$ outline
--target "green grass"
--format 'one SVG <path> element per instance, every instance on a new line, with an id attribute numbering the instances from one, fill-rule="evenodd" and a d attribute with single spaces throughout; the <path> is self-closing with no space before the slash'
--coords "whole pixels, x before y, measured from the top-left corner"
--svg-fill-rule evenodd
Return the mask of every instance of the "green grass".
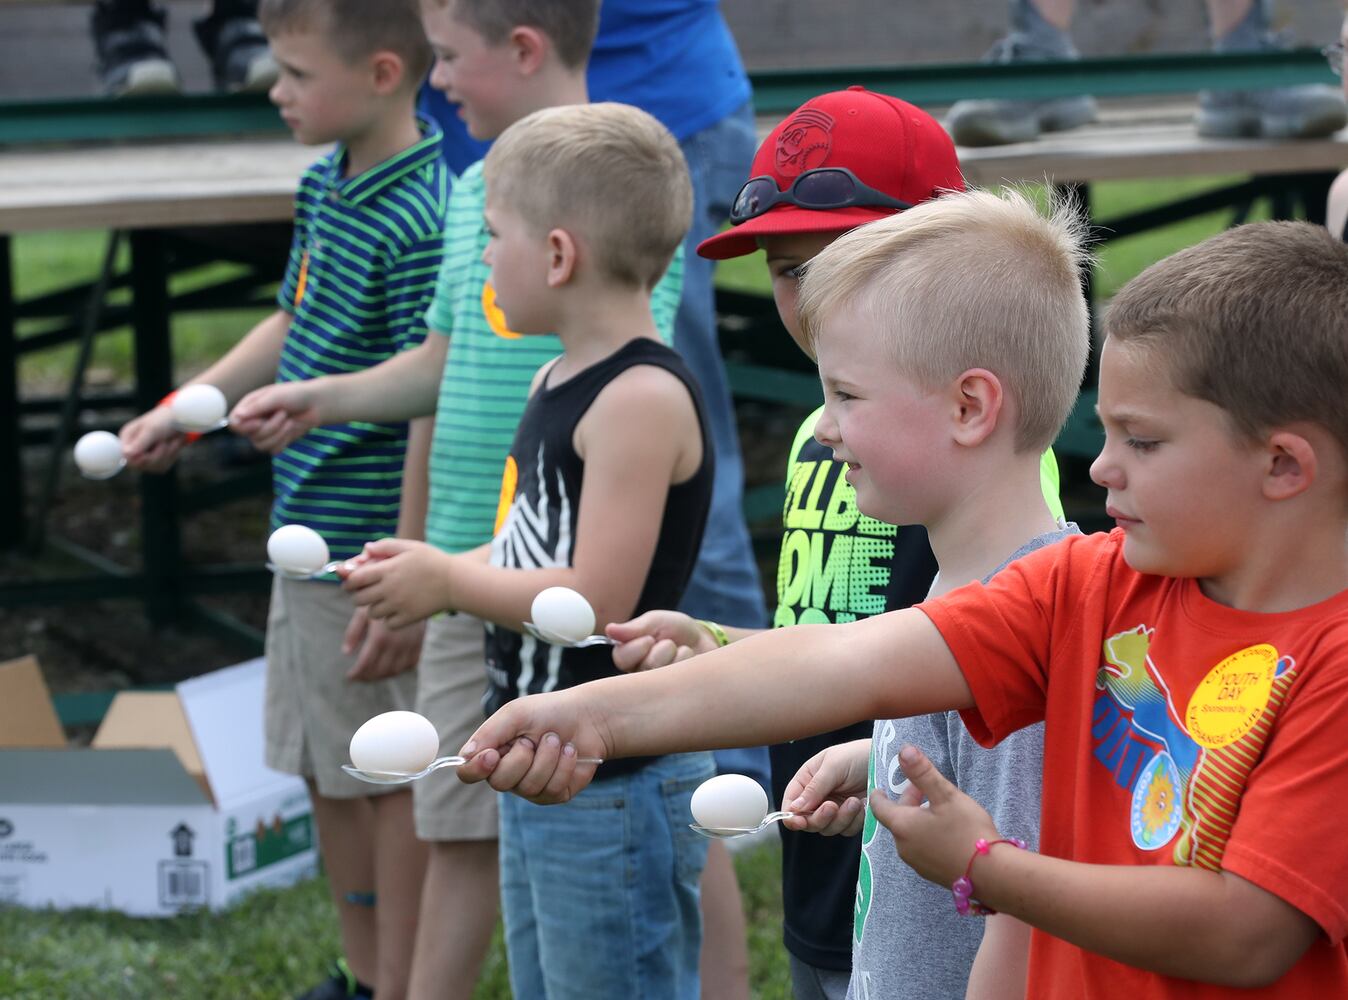
<path id="1" fill-rule="evenodd" d="M 120 998 L 189 998 L 193 1000 L 271 1000 L 292 995 L 315 984 L 339 949 L 336 920 L 325 881 L 317 878 L 284 890 L 262 890 L 223 914 L 202 913 L 167 919 L 137 919 L 89 910 L 63 913 L 0 908 L 0 1000 L 116 1000 Z M 778 850 L 770 846 L 739 855 L 736 860 L 750 923 L 751 976 L 755 997 L 766 999 L 789 996 L 789 975 L 780 937 L 781 903 Z M 474 1000 L 510 1000 L 499 926 Z"/>

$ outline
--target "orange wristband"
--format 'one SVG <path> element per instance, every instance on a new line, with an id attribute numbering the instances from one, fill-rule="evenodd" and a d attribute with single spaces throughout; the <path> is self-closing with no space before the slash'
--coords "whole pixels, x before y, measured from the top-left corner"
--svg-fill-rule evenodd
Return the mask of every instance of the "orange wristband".
<path id="1" fill-rule="evenodd" d="M 160 400 L 157 406 L 170 406 L 177 393 L 177 390 L 173 390 Z M 198 432 L 185 431 L 184 434 L 187 443 L 192 443 L 200 439 L 203 435 Z"/>

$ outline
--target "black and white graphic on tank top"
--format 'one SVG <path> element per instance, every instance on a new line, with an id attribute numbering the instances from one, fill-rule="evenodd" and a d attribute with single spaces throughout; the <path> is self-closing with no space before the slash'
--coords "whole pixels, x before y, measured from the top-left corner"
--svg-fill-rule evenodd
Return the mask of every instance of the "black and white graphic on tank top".
<path id="1" fill-rule="evenodd" d="M 545 445 L 540 441 L 535 466 L 542 474 L 522 481 L 503 523 L 491 542 L 490 565 L 515 569 L 536 569 L 570 566 L 573 523 L 573 504 L 560 469 L 545 464 Z M 534 684 L 537 670 L 545 668 L 547 675 L 541 690 L 547 692 L 555 690 L 559 680 L 564 648 L 541 642 L 526 634 L 521 637 L 519 676 L 514 681 L 517 696 L 528 695 Z M 493 683 L 502 688 L 512 687 L 509 674 L 498 666 L 489 666 L 489 674 Z M 549 492 L 548 471 L 555 477 L 556 503 Z M 530 498 L 527 492 L 529 482 L 538 483 L 538 497 Z M 486 628 L 493 633 L 496 627 L 488 621 Z"/>

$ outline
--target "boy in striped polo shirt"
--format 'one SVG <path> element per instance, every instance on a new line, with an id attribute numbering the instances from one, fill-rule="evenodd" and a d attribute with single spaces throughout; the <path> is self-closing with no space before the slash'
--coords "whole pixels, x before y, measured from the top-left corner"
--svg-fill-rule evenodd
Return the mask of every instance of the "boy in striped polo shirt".
<path id="1" fill-rule="evenodd" d="M 271 380 L 285 384 L 366 368 L 418 345 L 442 254 L 443 222 L 451 179 L 439 154 L 439 130 L 414 114 L 415 94 L 431 63 L 416 0 L 263 0 L 259 13 L 281 73 L 270 95 L 299 142 L 338 146 L 303 173 L 296 198 L 294 240 L 277 310 L 193 382 L 218 386 L 232 403 Z M 267 763 L 278 770 L 303 775 L 310 785 L 321 851 L 339 913 L 348 967 L 312 996 L 359 994 L 376 984 L 382 996 L 401 996 L 406 989 L 425 853 L 414 832 L 411 794 L 353 782 L 339 770 L 352 732 L 372 714 L 414 705 L 421 630 L 391 631 L 356 611 L 334 582 L 275 580 L 268 625 Z M 336 559 L 353 555 L 368 538 L 400 533 L 421 537 L 422 506 L 399 504 L 408 431 L 407 423 L 352 421 L 284 442 L 268 427 L 245 427 L 255 443 L 274 454 L 272 527 L 299 522 L 321 533 Z M 153 472 L 168 467 L 186 441 L 163 404 L 124 426 L 121 434 L 129 463 Z"/>
<path id="2" fill-rule="evenodd" d="M 397 420 L 435 414 L 433 434 L 420 439 L 414 426 L 404 498 L 410 498 L 415 470 L 428 470 L 429 490 L 425 540 L 442 551 L 460 553 L 479 548 L 492 538 L 502 484 L 502 472 L 535 372 L 562 352 L 559 339 L 550 334 L 521 337 L 507 327 L 482 257 L 489 238 L 483 219 L 485 188 L 480 161 L 456 178 L 445 224 L 445 253 L 434 298 L 424 320 L 431 331 L 421 346 L 365 373 L 268 387 L 242 401 L 232 416 L 242 427 L 268 426 L 285 440 L 316 427 L 353 419 Z M 423 24 L 437 58 L 430 82 L 456 104 L 474 138 L 492 140 L 514 122 L 542 108 L 588 103 L 585 68 L 598 23 L 598 0 L 423 0 Z M 443 774 L 415 783 L 417 834 L 431 844 L 416 951 L 413 984 L 433 984 L 438 996 L 467 998 L 494 928 L 462 900 L 485 904 L 498 896 L 496 797 L 484 786 L 468 787 Z M 481 722 L 486 670 L 482 620 L 462 613 L 429 620 L 418 672 L 418 709 L 437 725 L 443 746 L 458 745 Z M 652 310 L 661 340 L 670 342 L 682 283 L 682 249 L 652 293 Z"/>

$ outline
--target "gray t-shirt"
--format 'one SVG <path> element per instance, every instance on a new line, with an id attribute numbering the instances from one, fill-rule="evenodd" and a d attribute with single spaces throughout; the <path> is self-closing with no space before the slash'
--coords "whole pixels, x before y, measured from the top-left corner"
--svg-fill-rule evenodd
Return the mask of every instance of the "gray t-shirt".
<path id="1" fill-rule="evenodd" d="M 956 1000 L 965 996 L 971 965 L 982 939 L 984 920 L 957 915 L 950 888 L 925 881 L 899 858 L 893 836 L 867 808 L 853 928 L 853 970 L 847 1000 Z M 1018 731 L 991 750 L 979 746 L 968 733 L 956 711 L 904 719 L 876 721 L 872 737 L 870 788 L 883 787 L 892 800 L 904 778 L 897 754 L 906 743 L 919 747 L 945 776 L 989 811 L 1001 835 L 1020 837 L 1037 850 L 1042 772 L 1043 723 Z M 1073 523 L 1035 538 L 1015 552 L 999 569 L 1028 553 L 1080 532 Z"/>

